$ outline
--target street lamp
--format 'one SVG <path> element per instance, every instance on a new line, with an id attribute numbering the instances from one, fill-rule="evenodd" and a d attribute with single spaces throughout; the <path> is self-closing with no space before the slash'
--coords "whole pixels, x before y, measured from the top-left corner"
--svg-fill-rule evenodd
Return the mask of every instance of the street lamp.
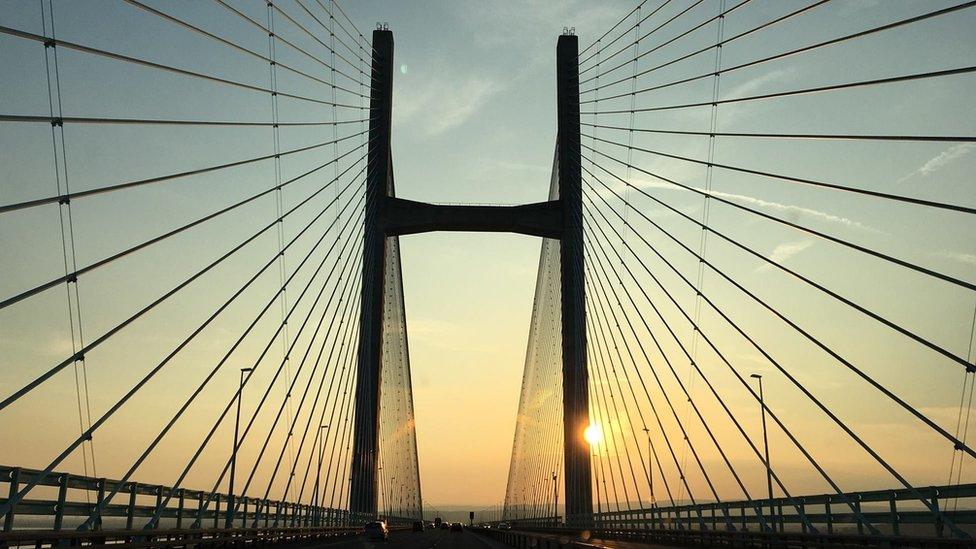
<path id="1" fill-rule="evenodd" d="M 753 373 L 750 376 L 758 381 L 759 395 L 764 446 L 768 494 L 770 502 L 771 516 L 774 512 L 773 504 L 772 502 L 773 496 L 771 468 L 770 464 L 768 440 L 766 424 L 766 408 L 764 403 L 764 399 L 762 381 L 762 375 Z"/>
<path id="2" fill-rule="evenodd" d="M 232 527 L 235 513 L 235 504 L 234 489 L 237 451 L 239 442 L 239 428 L 242 396 L 245 374 L 252 372 L 254 368 L 240 368 L 240 376 L 239 389 L 236 397 L 237 403 L 236 415 L 229 482 L 228 507 L 226 512 L 225 525 L 226 529 Z"/>
<path id="3" fill-rule="evenodd" d="M 653 464 L 652 459 L 653 449 L 650 434 L 650 430 L 646 425 L 643 429 L 647 437 L 648 445 L 648 459 L 647 468 L 651 505 L 652 507 L 656 506 L 656 500 L 654 492 L 653 475 Z"/>
<path id="4" fill-rule="evenodd" d="M 377 470 L 379 499 L 380 500 L 379 505 L 381 505 L 384 513 L 388 514 L 388 508 L 386 500 L 386 496 L 384 487 L 383 482 L 383 477 L 381 472 L 384 468 L 380 465 Z"/>
<path id="5" fill-rule="evenodd" d="M 597 451 L 597 447 L 603 438 L 602 430 L 598 424 L 591 424 L 584 430 L 584 437 L 593 451 L 592 456 L 598 460 L 599 458 Z M 602 512 L 600 497 L 600 484 L 598 478 L 596 483 L 597 495 L 597 518 Z"/>
<path id="6" fill-rule="evenodd" d="M 553 518 L 554 523 L 553 526 L 558 526 L 558 499 L 557 476 L 553 470 L 552 474 L 553 488 L 554 499 Z"/>
<path id="7" fill-rule="evenodd" d="M 315 484 L 315 493 L 313 506 L 316 508 L 316 513 L 319 513 L 320 501 L 320 477 L 323 459 L 324 448 L 323 447 L 323 441 L 325 434 L 322 432 L 330 427 L 327 425 L 320 425 L 319 430 L 319 436 L 317 437 L 319 442 L 318 465 Z"/>

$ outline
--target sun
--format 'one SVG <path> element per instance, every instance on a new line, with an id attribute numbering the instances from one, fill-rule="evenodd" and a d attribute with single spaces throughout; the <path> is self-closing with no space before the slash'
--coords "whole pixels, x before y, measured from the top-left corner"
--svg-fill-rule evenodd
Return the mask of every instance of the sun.
<path id="1" fill-rule="evenodd" d="M 586 441 L 592 446 L 599 444 L 603 439 L 603 434 L 602 430 L 598 424 L 591 424 L 585 429 L 583 434 Z"/>

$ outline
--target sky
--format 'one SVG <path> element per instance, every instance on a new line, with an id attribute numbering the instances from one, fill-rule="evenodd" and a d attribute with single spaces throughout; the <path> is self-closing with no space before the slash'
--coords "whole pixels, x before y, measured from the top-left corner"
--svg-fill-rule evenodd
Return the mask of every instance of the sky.
<path id="1" fill-rule="evenodd" d="M 573 27 L 584 47 L 632 10 L 633 2 L 341 2 L 341 6 L 364 34 L 380 22 L 393 29 L 396 46 L 393 151 L 398 196 L 423 201 L 510 204 L 540 201 L 547 197 L 555 134 L 555 42 L 564 27 Z M 540 251 L 540 240 L 518 235 L 446 233 L 403 237 L 400 242 L 423 499 L 433 504 L 492 505 L 504 498 Z M 976 275 L 976 222 L 968 215 L 931 211 L 716 170 L 710 184 L 715 195 L 873 247 L 973 282 Z M 968 351 L 974 295 L 862 257 L 818 239 L 712 204 L 708 223 L 965 357 Z M 962 372 L 951 364 L 713 238 L 707 256 L 881 379 L 950 431 L 957 416 Z M 714 161 L 975 206 L 972 182 L 976 150 L 971 144 L 745 140 L 716 139 Z M 968 106 L 976 79 L 965 76 L 719 107 L 716 121 L 721 131 L 791 131 L 974 135 L 976 113 Z M 952 453 L 905 415 L 713 274 L 706 275 L 702 286 L 830 404 L 859 426 L 914 482 L 943 484 Z M 720 95 L 730 97 L 969 65 L 976 50 L 973 10 L 722 76 Z M 58 50 L 65 115 L 266 120 L 269 97 L 71 51 Z M 267 153 L 273 142 L 268 129 L 66 125 L 71 189 L 80 190 Z M 262 164 L 73 203 L 78 264 L 92 261 L 266 187 L 273 167 Z M 275 214 L 269 198 L 89 276 L 82 285 L 85 333 L 98 335 L 170 286 Z M 104 0 L 93 7 L 54 1 L 58 38 L 266 86 L 267 66 L 120 1 Z M 212 289 L 234 285 L 278 244 L 270 235 L 214 274 L 216 283 L 195 287 L 87 359 L 93 409 L 102 411 L 223 295 Z M 101 476 L 121 475 L 138 448 L 170 410 L 164 395 L 181 395 L 246 324 L 259 296 L 248 297 L 173 364 L 169 376 L 132 404 L 134 412 L 109 423 L 96 443 Z M 849 445 L 830 453 L 843 437 L 716 314 L 703 307 L 700 320 L 744 372 L 762 372 L 771 401 L 850 487 L 891 486 L 891 479 Z M 952 4 L 947 2 L 840 0 L 722 49 L 724 67 Z M 5 396 L 71 352 L 63 293 L 51 291 L 0 312 L 0 392 Z M 36 397 L 0 412 L 0 427 L 13 443 L 0 447 L 0 462 L 43 467 L 77 431 L 74 384 L 67 369 Z M 45 207 L 0 216 L 0 295 L 11 295 L 64 272 L 57 210 Z M 0 126 L 0 205 L 52 194 L 50 126 L 2 122 Z M 0 34 L 0 114 L 48 114 L 43 47 L 38 43 Z M 266 37 L 213 3 L 146 3 L 266 52 Z M 144 465 L 138 478 L 167 483 L 205 424 L 182 425 L 159 455 Z M 703 200 L 636 171 L 597 159 L 605 168 L 698 219 Z M 705 168 L 634 151 L 633 164 L 696 187 L 706 186 Z M 600 178 L 642 207 L 648 216 L 696 246 L 700 230 L 606 176 Z M 710 122 L 707 108 L 639 114 L 636 126 L 704 131 Z M 726 18 L 726 37 L 804 4 L 756 0 Z M 638 108 L 709 99 L 713 84 L 707 79 L 638 96 Z M 633 145 L 703 159 L 709 144 L 698 137 L 640 134 Z M 750 396 L 732 381 L 715 356 L 702 352 L 702 366 L 742 414 L 758 415 Z M 2 2 L 0 25 L 42 34 L 38 2 Z M 693 279 L 698 265 L 632 211 L 627 218 Z M 709 28 L 641 60 L 641 70 L 715 41 L 715 28 Z M 714 53 L 643 78 L 641 88 L 712 70 Z M 330 107 L 279 100 L 282 121 L 331 120 Z M 800 490 L 824 490 L 794 450 L 777 457 Z M 331 139 L 331 128 L 282 128 L 284 149 Z M 247 343 L 219 378 L 215 397 L 237 385 L 237 366 L 259 343 Z M 332 157 L 331 149 L 320 156 L 287 158 L 282 164 L 286 179 Z M 313 84 L 288 74 L 278 84 L 305 93 L 325 93 Z M 684 26 L 714 14 L 720 3 L 709 0 L 688 13 Z M 731 455 L 749 460 L 730 425 L 721 425 Z M 629 289 L 645 288 L 656 301 L 666 299 L 648 276 L 640 275 Z M 582 105 L 584 112 L 627 107 L 629 98 Z M 312 189 L 297 183 L 282 195 L 287 208 Z M 187 485 L 208 485 L 214 480 L 203 465 L 188 476 Z M 584 143 L 619 159 L 627 151 L 584 138 Z M 629 126 L 629 115 L 600 115 L 598 124 Z M 693 337 L 674 309 L 666 309 L 667 324 Z M 320 70 L 282 47 L 282 62 Z M 261 2 L 240 2 L 240 10 L 265 18 Z M 658 23 L 691 4 L 677 1 L 653 20 Z M 627 133 L 601 129 L 596 136 L 625 143 Z M 759 464 L 743 465 L 755 486 L 761 486 Z M 291 235 L 309 218 L 303 212 L 284 228 Z M 666 284 L 680 288 L 681 281 L 654 263 Z M 200 406 L 198 418 L 219 409 L 216 397 Z M 679 302 L 695 308 L 694 292 L 681 288 Z M 678 373 L 705 395 L 684 363 Z M 260 280 L 261 290 L 274 289 L 277 274 Z M 782 433 L 771 433 L 774 447 L 789 447 Z M 207 450 L 205 464 L 218 463 L 221 453 Z M 79 472 L 84 464 L 74 455 L 67 465 Z M 625 231 L 628 244 L 642 245 L 636 234 Z M 669 380 L 660 393 L 678 394 Z M 710 402 L 709 418 L 721 412 Z"/>

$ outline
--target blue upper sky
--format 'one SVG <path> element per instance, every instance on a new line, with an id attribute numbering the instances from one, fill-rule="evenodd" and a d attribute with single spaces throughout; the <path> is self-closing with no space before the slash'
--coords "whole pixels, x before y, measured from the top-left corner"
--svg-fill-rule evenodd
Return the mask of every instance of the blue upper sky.
<path id="1" fill-rule="evenodd" d="M 397 193 L 407 198 L 437 202 L 523 203 L 546 199 L 555 138 L 555 42 L 565 27 L 573 27 L 585 48 L 632 9 L 633 2 L 538 2 L 345 2 L 341 6 L 365 35 L 380 21 L 393 30 L 396 46 L 393 150 Z M 540 250 L 537 239 L 510 235 L 440 234 L 406 237 L 401 243 L 424 497 L 434 502 L 489 503 L 502 499 Z M 721 197 L 971 281 L 976 280 L 976 222 L 972 216 L 911 207 L 718 170 L 708 179 L 704 166 L 634 151 L 633 164 Z M 713 203 L 708 223 L 959 353 L 969 353 L 974 294 L 904 272 L 814 238 Z M 976 206 L 976 148 L 972 144 L 718 139 L 713 154 L 717 162 L 941 201 Z M 976 134 L 975 77 L 965 75 L 718 107 L 715 123 L 720 131 L 968 135 Z M 968 10 L 722 75 L 717 96 L 727 98 L 967 66 L 976 58 L 976 10 Z M 955 420 L 962 374 L 944 360 L 933 357 L 714 239 L 708 246 L 709 257 L 853 357 L 947 427 Z M 64 116 L 269 120 L 268 94 L 224 86 L 59 47 L 59 65 Z M 269 128 L 65 125 L 69 184 L 76 191 L 267 154 L 273 145 Z M 272 165 L 265 163 L 77 201 L 72 205 L 79 266 L 92 262 L 271 185 Z M 120 0 L 54 1 L 57 38 L 258 86 L 269 86 L 268 65 Z M 83 280 L 86 333 L 95 337 L 184 277 L 200 264 L 276 214 L 271 197 Z M 704 282 L 722 304 L 738 307 L 744 321 L 846 415 L 876 429 L 877 442 L 918 479 L 940 483 L 951 452 L 933 445 L 928 466 L 893 434 L 914 423 L 891 408 L 857 406 L 873 394 L 716 278 Z M 837 0 L 723 47 L 722 68 L 951 5 L 953 1 Z M 118 345 L 88 359 L 94 409 L 102 410 L 187 329 L 182 320 L 203 315 L 219 297 L 201 289 L 129 331 Z M 0 394 L 5 395 L 71 353 L 61 292 L 0 311 Z M 0 216 L 0 298 L 8 297 L 64 271 L 56 205 Z M 0 122 L 0 205 L 56 194 L 49 125 Z M 0 114 L 48 115 L 44 46 L 38 42 L 0 33 Z M 74 385 L 68 373 L 45 394 L 62 404 L 39 410 L 24 402 L 0 415 L 0 427 L 20 443 L 0 449 L 0 461 L 44 465 L 76 430 L 69 424 L 44 441 L 32 439 L 26 417 L 55 418 L 73 405 Z M 711 25 L 594 81 L 586 79 L 634 56 L 623 39 L 583 63 L 583 92 L 714 43 L 718 29 Z M 146 3 L 266 55 L 267 36 L 214 1 L 166 2 Z M 620 193 L 624 188 L 588 161 L 596 163 L 697 219 L 702 217 L 702 198 L 584 150 L 584 164 Z M 706 131 L 712 118 L 708 107 L 672 111 L 582 116 L 584 124 Z M 638 44 L 643 53 L 733 2 L 672 2 L 641 26 L 642 34 L 688 7 L 686 15 Z M 725 17 L 726 38 L 798 9 L 807 3 L 754 0 Z M 714 80 L 706 78 L 637 95 L 638 109 L 711 100 Z M 703 159 L 709 154 L 707 138 L 638 133 L 634 146 Z M 638 90 L 715 70 L 714 49 L 638 79 Z M 0 25 L 43 35 L 40 2 L 0 2 Z M 697 248 L 700 230 L 629 191 L 648 215 Z M 280 98 L 280 121 L 330 121 L 331 106 Z M 331 127 L 282 127 L 281 148 L 288 149 L 332 139 Z M 186 377 L 236 334 L 234 321 L 181 362 Z M 278 244 L 270 238 L 214 277 L 231 285 Z M 331 98 L 329 86 L 279 70 L 278 88 L 309 97 Z M 747 370 L 773 371 L 748 345 L 724 331 L 718 337 Z M 103 439 L 124 441 L 134 424 L 157 422 L 169 409 L 146 400 L 144 419 L 119 421 Z M 334 156 L 332 146 L 321 152 L 287 157 L 281 164 L 286 180 Z M 698 266 L 647 224 L 647 236 L 694 278 Z M 831 443 L 826 428 L 801 408 L 789 413 L 823 449 Z M 278 44 L 279 61 L 329 80 L 327 69 Z M 840 456 L 834 466 L 882 485 L 881 473 Z M 627 96 L 582 104 L 584 113 L 630 108 Z M 277 31 L 313 51 L 324 51 L 279 16 Z M 584 143 L 620 160 L 629 157 L 624 148 L 591 140 L 592 130 L 584 125 Z M 234 6 L 261 23 L 267 19 L 265 2 L 243 1 Z M 768 388 L 784 407 L 797 394 L 773 377 Z M 583 95 L 584 102 L 631 91 L 626 82 Z M 102 457 L 107 477 L 128 464 L 129 454 Z M 283 192 L 286 208 L 312 189 L 299 183 Z M 172 477 L 166 462 L 147 464 L 146 479 Z M 626 143 L 628 132 L 598 129 L 595 137 Z M 340 108 L 334 116 L 350 122 L 364 117 L 357 108 Z M 313 26 L 297 3 L 290 0 L 280 8 Z M 337 77 L 355 92 L 357 67 L 338 61 L 354 78 Z M 360 98 L 341 91 L 337 98 L 358 108 Z M 303 224 L 302 214 L 284 228 L 291 235 Z M 705 322 L 718 331 L 722 320 L 704 312 Z M 782 459 L 801 471 L 803 462 L 793 454 Z M 358 138 L 338 146 L 340 154 L 362 143 Z M 222 387 L 234 386 L 237 373 L 227 372 Z M 753 406 L 741 390 L 733 405 Z M 160 386 L 182 396 L 185 386 Z M 196 484 L 212 481 L 201 472 Z"/>

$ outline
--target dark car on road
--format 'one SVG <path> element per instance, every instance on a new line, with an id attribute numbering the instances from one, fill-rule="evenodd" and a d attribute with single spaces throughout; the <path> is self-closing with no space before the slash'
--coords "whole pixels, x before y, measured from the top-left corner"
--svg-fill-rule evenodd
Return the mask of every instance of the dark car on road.
<path id="1" fill-rule="evenodd" d="M 450 527 L 450 523 L 446 522 L 441 522 L 439 528 L 442 529 L 449 529 Z"/>
<path id="2" fill-rule="evenodd" d="M 367 539 L 374 540 L 386 541 L 389 535 L 389 530 L 385 521 L 373 521 L 368 523 L 364 527 L 364 533 Z"/>
<path id="3" fill-rule="evenodd" d="M 417 532 L 422 532 L 425 530 L 425 526 L 424 522 L 420 521 L 414 521 L 412 527 L 412 531 Z"/>
<path id="4" fill-rule="evenodd" d="M 463 532 L 463 526 L 460 522 L 456 522 L 451 524 L 450 528 L 450 532 L 455 533 L 455 532 L 459 533 Z"/>

